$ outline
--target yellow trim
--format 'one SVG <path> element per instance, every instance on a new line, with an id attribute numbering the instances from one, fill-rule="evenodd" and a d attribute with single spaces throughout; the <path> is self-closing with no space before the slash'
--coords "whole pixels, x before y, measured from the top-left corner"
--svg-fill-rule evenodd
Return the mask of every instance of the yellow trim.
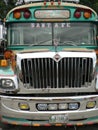
<path id="1" fill-rule="evenodd" d="M 77 51 L 81 52 L 79 51 L 84 52 L 93 52 L 95 51 L 91 49 L 81 48 L 64 48 L 63 51 Z"/>
<path id="2" fill-rule="evenodd" d="M 13 51 L 14 54 L 21 53 L 28 53 L 41 52 L 46 52 L 50 50 L 48 49 L 31 49 L 33 50 L 29 49 L 27 50 L 20 50 L 22 51 L 18 50 L 20 51 L 16 50 L 18 51 Z"/>

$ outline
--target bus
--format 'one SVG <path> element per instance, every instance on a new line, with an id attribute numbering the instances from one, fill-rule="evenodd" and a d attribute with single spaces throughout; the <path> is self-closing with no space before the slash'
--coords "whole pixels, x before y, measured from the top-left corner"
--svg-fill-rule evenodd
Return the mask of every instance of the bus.
<path id="1" fill-rule="evenodd" d="M 2 123 L 17 125 L 34 126 L 73 126 L 86 125 L 98 123 L 98 58 L 98 45 L 97 32 L 98 20 L 97 13 L 92 9 L 84 5 L 79 4 L 79 0 L 60 0 L 56 1 L 36 0 L 26 0 L 22 1 L 18 1 L 17 6 L 7 13 L 5 24 L 7 29 L 7 45 L 4 41 L 3 46 L 3 56 L 0 60 L 0 117 Z"/>

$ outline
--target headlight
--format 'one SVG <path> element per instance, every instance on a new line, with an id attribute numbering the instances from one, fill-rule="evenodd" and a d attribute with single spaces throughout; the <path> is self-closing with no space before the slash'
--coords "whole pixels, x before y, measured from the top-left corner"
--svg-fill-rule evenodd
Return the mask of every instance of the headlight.
<path id="1" fill-rule="evenodd" d="M 37 104 L 37 109 L 41 111 L 47 110 L 47 104 L 41 103 L 43 104 L 39 103 L 41 104 Z"/>
<path id="2" fill-rule="evenodd" d="M 1 88 L 6 89 L 14 89 L 15 87 L 14 83 L 12 79 L 1 79 L 1 86 L 0 84 Z"/>
<path id="3" fill-rule="evenodd" d="M 57 104 L 49 104 L 48 106 L 48 110 L 57 110 Z"/>
<path id="4" fill-rule="evenodd" d="M 66 103 L 60 103 L 59 106 L 59 110 L 67 110 L 68 108 L 68 104 Z"/>
<path id="5" fill-rule="evenodd" d="M 77 110 L 79 108 L 79 104 L 77 103 L 69 103 L 69 110 Z"/>

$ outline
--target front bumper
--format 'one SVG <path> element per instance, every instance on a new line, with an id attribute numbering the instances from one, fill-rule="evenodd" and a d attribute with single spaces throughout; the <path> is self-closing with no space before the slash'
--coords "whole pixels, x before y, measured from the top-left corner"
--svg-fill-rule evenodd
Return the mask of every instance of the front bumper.
<path id="1" fill-rule="evenodd" d="M 24 97 L 6 96 L 1 96 L 1 115 L 2 119 L 1 120 L 2 122 L 6 122 L 12 124 L 17 124 L 21 125 L 25 124 L 30 125 L 66 125 L 77 125 L 88 124 L 97 123 L 98 121 L 98 96 L 96 95 L 90 95 L 88 96 L 82 96 L 60 97 Z M 75 110 L 51 111 L 38 111 L 36 107 L 36 104 L 39 103 L 69 103 L 72 102 L 70 103 L 79 102 L 80 104 L 79 109 Z M 49 120 L 52 115 L 67 115 L 67 119 L 65 123 L 60 122 L 56 123 L 50 123 Z M 24 103 L 22 102 L 26 102 L 29 104 L 30 108 L 31 109 L 27 111 L 21 110 L 19 108 L 19 103 Z M 87 110 L 86 105 L 88 101 L 94 101 L 96 102 L 96 106 L 94 108 L 88 109 Z"/>

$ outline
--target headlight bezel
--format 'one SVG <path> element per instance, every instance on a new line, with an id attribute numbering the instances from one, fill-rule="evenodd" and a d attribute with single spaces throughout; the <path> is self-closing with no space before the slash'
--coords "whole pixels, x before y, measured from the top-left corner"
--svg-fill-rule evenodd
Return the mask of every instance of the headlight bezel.
<path id="1" fill-rule="evenodd" d="M 3 93 L 12 93 L 10 92 L 15 93 L 19 91 L 19 82 L 17 76 L 18 75 L 1 75 L 0 78 L 0 92 Z M 10 87 L 2 86 L 2 80 L 9 80 L 13 83 L 12 84 Z"/>
<path id="2" fill-rule="evenodd" d="M 11 90 L 14 89 L 15 89 L 15 84 L 13 80 L 9 78 L 4 78 L 0 79 L 0 88 L 3 89 L 8 90 L 6 89 L 10 90 L 11 88 Z M 9 81 L 9 86 L 8 84 Z M 7 85 L 8 85 L 8 86 L 7 87 Z"/>

